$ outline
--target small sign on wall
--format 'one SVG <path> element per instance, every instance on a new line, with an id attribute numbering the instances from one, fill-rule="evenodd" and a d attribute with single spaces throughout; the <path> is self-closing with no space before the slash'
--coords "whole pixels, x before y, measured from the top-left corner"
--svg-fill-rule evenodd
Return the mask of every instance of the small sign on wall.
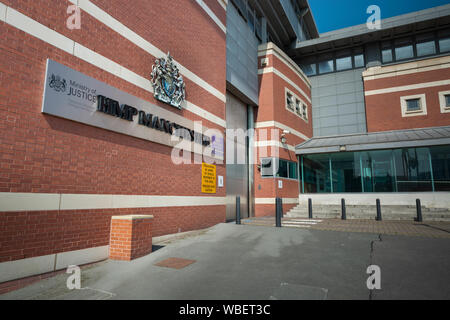
<path id="1" fill-rule="evenodd" d="M 218 187 L 223 187 L 224 185 L 224 183 L 223 176 L 218 176 Z"/>
<path id="2" fill-rule="evenodd" d="M 278 182 L 278 188 L 281 189 L 283 188 L 283 182 L 284 181 L 280 180 Z"/>
<path id="3" fill-rule="evenodd" d="M 202 193 L 216 193 L 216 166 L 210 164 L 202 163 Z"/>

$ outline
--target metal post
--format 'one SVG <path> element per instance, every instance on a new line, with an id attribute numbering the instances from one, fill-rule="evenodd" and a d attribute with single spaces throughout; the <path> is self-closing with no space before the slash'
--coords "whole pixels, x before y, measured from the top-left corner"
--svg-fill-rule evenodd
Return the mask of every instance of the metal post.
<path id="1" fill-rule="evenodd" d="M 305 193 L 304 182 L 304 158 L 305 157 L 301 156 L 301 168 L 302 184 L 302 191 L 303 195 Z"/>
<path id="2" fill-rule="evenodd" d="M 435 186 L 434 175 L 432 161 L 430 150 L 428 148 L 428 154 L 430 170 L 431 180 L 432 187 L 432 191 L 435 192 Z"/>
<path id="3" fill-rule="evenodd" d="M 362 190 L 363 194 L 365 192 L 364 183 L 364 168 L 362 166 L 362 162 L 361 153 L 359 153 L 360 166 L 361 178 L 361 182 Z"/>
<path id="4" fill-rule="evenodd" d="M 240 205 L 240 196 L 237 196 L 236 199 L 236 224 L 240 225 L 241 224 L 241 220 Z"/>
<path id="5" fill-rule="evenodd" d="M 333 180 L 332 167 L 331 156 L 329 156 L 329 163 L 330 179 L 330 185 L 331 193 L 333 193 L 334 192 L 333 187 Z"/>
<path id="6" fill-rule="evenodd" d="M 345 200 L 343 197 L 341 200 L 342 215 L 341 219 L 342 217 L 342 220 L 346 220 L 346 211 Z"/>
<path id="7" fill-rule="evenodd" d="M 281 209 L 281 199 L 277 197 L 276 200 L 276 227 L 281 227 L 281 214 L 282 216 Z"/>
<path id="8" fill-rule="evenodd" d="M 417 215 L 416 219 L 413 219 L 417 222 L 421 222 L 423 221 L 422 216 L 421 203 L 420 199 L 416 199 L 416 205 Z"/>
<path id="9" fill-rule="evenodd" d="M 380 199 L 376 199 L 376 204 L 377 214 L 376 221 L 382 221 L 381 207 L 380 203 Z"/>
<path id="10" fill-rule="evenodd" d="M 283 205 L 282 198 L 280 198 L 280 206 L 281 218 L 283 218 L 284 214 L 283 209 Z"/>
<path id="11" fill-rule="evenodd" d="M 308 200 L 308 205 L 309 219 L 312 219 L 313 218 L 312 211 L 312 200 L 310 197 Z"/>

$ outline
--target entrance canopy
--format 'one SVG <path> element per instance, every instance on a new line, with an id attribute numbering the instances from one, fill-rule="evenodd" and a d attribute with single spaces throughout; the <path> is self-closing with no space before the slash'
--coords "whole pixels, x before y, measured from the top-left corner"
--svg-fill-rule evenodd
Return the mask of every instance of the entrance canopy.
<path id="1" fill-rule="evenodd" d="M 301 155 L 323 153 L 329 153 L 349 151 L 358 151 L 401 148 L 422 147 L 427 146 L 446 145 L 450 145 L 450 126 L 438 127 L 416 129 L 391 131 L 387 132 L 378 132 L 337 136 L 316 137 L 296 146 L 296 154 Z"/>

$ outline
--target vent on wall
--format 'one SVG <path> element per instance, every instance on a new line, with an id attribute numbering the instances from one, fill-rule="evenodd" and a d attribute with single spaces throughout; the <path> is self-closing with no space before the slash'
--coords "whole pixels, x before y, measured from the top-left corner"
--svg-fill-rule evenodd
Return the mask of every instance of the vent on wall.
<path id="1" fill-rule="evenodd" d="M 262 59 L 261 60 L 261 67 L 265 67 L 267 66 L 269 62 L 268 58 L 264 58 Z"/>
<path id="2" fill-rule="evenodd" d="M 271 177 L 275 176 L 278 172 L 278 162 L 276 158 L 262 158 L 261 161 L 261 174 L 262 176 Z"/>

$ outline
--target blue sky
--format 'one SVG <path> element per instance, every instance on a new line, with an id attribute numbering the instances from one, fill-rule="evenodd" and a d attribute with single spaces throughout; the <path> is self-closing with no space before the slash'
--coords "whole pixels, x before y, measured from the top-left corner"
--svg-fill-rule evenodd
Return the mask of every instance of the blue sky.
<path id="1" fill-rule="evenodd" d="M 381 10 L 381 18 L 383 19 L 411 12 L 425 9 L 450 3 L 450 0 L 309 0 L 310 6 L 316 22 L 320 34 L 321 33 L 356 25 L 366 23 L 369 16 L 366 12 L 369 5 L 378 5 Z"/>

